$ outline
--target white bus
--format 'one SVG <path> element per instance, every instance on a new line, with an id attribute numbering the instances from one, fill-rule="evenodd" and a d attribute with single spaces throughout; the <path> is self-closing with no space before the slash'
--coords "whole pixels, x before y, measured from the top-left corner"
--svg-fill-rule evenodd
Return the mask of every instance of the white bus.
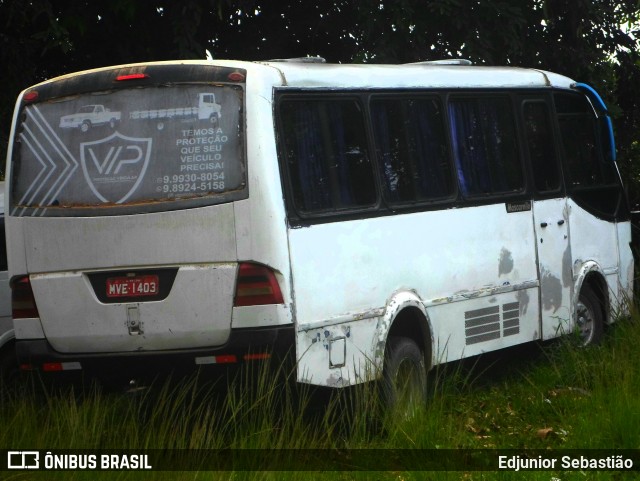
<path id="1" fill-rule="evenodd" d="M 335 65 L 310 61 L 181 61 L 117 66 L 62 76 L 27 89 L 18 97 L 8 155 L 8 248 L 17 354 L 23 369 L 113 371 L 132 376 L 138 369 L 152 370 L 161 364 L 197 366 L 261 360 L 277 349 L 291 349 L 296 357 L 298 382 L 339 388 L 377 379 L 395 380 L 399 373 L 420 381 L 432 365 L 577 331 L 585 344 L 595 342 L 632 294 L 633 274 L 629 213 L 616 163 L 611 124 L 603 102 L 592 89 L 563 76 L 534 69 L 485 67 L 433 62 L 405 65 Z M 130 120 L 130 112 L 196 106 L 202 93 L 214 94 L 221 111 L 216 122 L 194 117 L 167 123 L 160 132 L 152 121 Z M 60 118 L 93 103 L 122 114 L 120 123 L 87 129 L 59 129 Z"/>

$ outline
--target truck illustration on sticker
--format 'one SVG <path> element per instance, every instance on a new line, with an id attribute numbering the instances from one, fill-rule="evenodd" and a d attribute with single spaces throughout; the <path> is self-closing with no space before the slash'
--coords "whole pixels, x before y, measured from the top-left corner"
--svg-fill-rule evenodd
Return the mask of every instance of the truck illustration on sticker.
<path id="1" fill-rule="evenodd" d="M 203 120 L 208 120 L 213 126 L 217 127 L 221 114 L 221 105 L 216 102 L 214 93 L 200 93 L 198 96 L 198 107 L 183 107 L 163 109 L 132 111 L 129 115 L 130 120 L 146 120 L 155 121 L 157 130 L 163 130 L 165 126 L 165 121 L 178 120 L 190 120 L 194 119 Z"/>
<path id="2" fill-rule="evenodd" d="M 78 128 L 83 132 L 89 131 L 93 126 L 108 125 L 113 129 L 121 119 L 121 112 L 112 111 L 102 105 L 96 104 L 82 106 L 76 113 L 63 116 L 60 119 L 60 128 Z"/>

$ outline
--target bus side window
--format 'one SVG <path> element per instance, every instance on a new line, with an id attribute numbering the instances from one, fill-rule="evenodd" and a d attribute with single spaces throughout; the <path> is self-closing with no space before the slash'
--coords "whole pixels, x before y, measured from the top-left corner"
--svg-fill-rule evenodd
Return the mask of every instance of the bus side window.
<path id="1" fill-rule="evenodd" d="M 589 111 L 586 99 L 582 102 L 579 96 L 556 94 L 556 106 L 558 114 L 561 137 L 566 161 L 568 165 L 571 185 L 584 187 L 600 183 L 600 177 L 597 158 L 597 146 L 595 118 Z"/>
<path id="2" fill-rule="evenodd" d="M 582 94 L 555 94 L 555 99 L 559 122 L 561 137 L 565 155 L 569 170 L 571 185 L 575 187 L 585 187 L 611 184 L 616 182 L 615 168 L 612 161 L 605 163 L 603 156 L 598 155 L 598 145 L 596 117 L 587 100 Z"/>
<path id="3" fill-rule="evenodd" d="M 357 100 L 325 99 L 306 99 L 296 98 L 283 100 L 280 104 L 281 133 L 295 208 L 303 214 L 319 213 L 373 206 L 377 200 L 373 169 L 368 151 L 363 112 Z"/>
<path id="4" fill-rule="evenodd" d="M 597 117 L 585 95 L 569 93 L 555 93 L 554 98 L 565 162 L 568 172 L 568 186 L 570 195 L 594 214 L 609 217 L 616 216 L 622 200 L 622 191 L 619 182 L 616 167 L 610 156 L 603 154 L 598 132 Z"/>
<path id="5" fill-rule="evenodd" d="M 450 123 L 452 137 L 454 157 L 461 190 L 464 196 L 475 196 L 489 194 L 520 192 L 524 187 L 524 178 L 518 154 L 515 126 L 511 104 L 507 97 L 483 97 L 454 99 L 449 103 Z"/>
<path id="6" fill-rule="evenodd" d="M 415 202 L 445 198 L 453 194 L 453 186 L 442 112 L 438 99 L 411 99 L 394 97 L 390 98 L 375 99 L 371 105 L 371 110 L 377 151 L 386 195 L 391 203 L 402 203 Z"/>
<path id="7" fill-rule="evenodd" d="M 536 191 L 541 193 L 558 192 L 561 186 L 559 169 L 554 144 L 554 138 L 549 115 L 549 110 L 547 104 L 541 101 L 525 101 L 523 108 L 526 143 L 534 179 Z"/>
<path id="8" fill-rule="evenodd" d="M 0 216 L 0 271 L 5 271 L 8 269 L 7 254 L 6 250 L 5 227 L 4 218 Z"/>

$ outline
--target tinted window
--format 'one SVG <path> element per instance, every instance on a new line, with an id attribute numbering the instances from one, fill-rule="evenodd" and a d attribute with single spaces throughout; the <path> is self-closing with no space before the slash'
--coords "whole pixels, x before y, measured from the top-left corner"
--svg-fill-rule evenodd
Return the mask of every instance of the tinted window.
<path id="1" fill-rule="evenodd" d="M 479 97 L 481 98 L 455 99 L 450 102 L 449 107 L 454 156 L 460 188 L 465 196 L 514 192 L 522 189 L 524 185 L 522 169 L 518 155 L 514 118 L 509 99 L 501 97 Z"/>
<path id="2" fill-rule="evenodd" d="M 549 117 L 549 110 L 545 102 L 525 102 L 523 109 L 526 144 L 534 177 L 535 187 L 538 192 L 545 192 L 556 191 L 560 189 L 560 180 L 559 167 L 555 150 L 553 133 Z"/>
<path id="3" fill-rule="evenodd" d="M 247 197 L 245 170 L 243 126 L 243 89 L 239 86 L 177 84 L 156 88 L 139 88 L 114 90 L 99 95 L 90 93 L 27 105 L 22 111 L 14 152 L 14 184 L 12 205 L 17 208 L 14 215 L 112 215 L 116 213 L 159 211 L 215 204 Z"/>
<path id="4" fill-rule="evenodd" d="M 374 129 L 376 146 L 386 195 L 391 203 L 402 203 L 429 200 L 450 196 L 453 191 L 453 186 L 442 113 L 439 101 L 435 99 L 415 99 L 388 98 L 374 100 L 371 105 L 371 112 Z"/>
<path id="5" fill-rule="evenodd" d="M 5 271 L 8 269 L 7 262 L 6 244 L 5 235 L 5 228 L 4 217 L 0 214 L 0 271 Z"/>
<path id="6" fill-rule="evenodd" d="M 593 113 L 590 105 L 584 96 L 575 94 L 566 94 L 556 94 L 554 98 L 557 114 L 587 115 L 593 116 Z"/>
<path id="7" fill-rule="evenodd" d="M 568 176 L 568 186 L 572 197 L 586 209 L 604 218 L 610 218 L 620 214 L 619 209 L 624 206 L 623 199 L 623 194 L 615 165 L 611 158 L 602 154 L 602 145 L 599 141 L 603 133 L 599 131 L 598 120 L 586 97 L 578 94 L 559 93 L 554 96 L 558 118 L 561 140 Z"/>
<path id="8" fill-rule="evenodd" d="M 580 95 L 562 94 L 556 94 L 555 98 L 564 153 L 568 168 L 571 186 L 579 188 L 614 184 L 617 180 L 615 166 L 612 161 L 605 162 L 599 151 L 597 124 L 595 115 L 591 109 L 586 97 Z"/>
<path id="9" fill-rule="evenodd" d="M 376 203 L 377 199 L 372 165 L 368 149 L 362 108 L 356 100 L 344 99 L 303 99 L 288 98 L 281 101 L 279 108 L 282 138 L 295 208 L 301 213 L 315 213 L 367 207 Z"/>

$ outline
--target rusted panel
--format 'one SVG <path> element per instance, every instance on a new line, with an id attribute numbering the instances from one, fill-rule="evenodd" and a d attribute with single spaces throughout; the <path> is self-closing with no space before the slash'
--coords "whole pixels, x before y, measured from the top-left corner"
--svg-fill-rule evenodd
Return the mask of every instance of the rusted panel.
<path id="1" fill-rule="evenodd" d="M 380 366 L 376 365 L 374 353 L 367 345 L 367 340 L 373 338 L 377 322 L 377 318 L 368 318 L 362 320 L 310 329 L 299 330 L 297 334 L 298 370 L 298 381 L 306 383 L 335 387 L 342 387 L 376 379 Z M 331 359 L 332 343 L 344 342 L 344 365 L 332 366 Z"/>

